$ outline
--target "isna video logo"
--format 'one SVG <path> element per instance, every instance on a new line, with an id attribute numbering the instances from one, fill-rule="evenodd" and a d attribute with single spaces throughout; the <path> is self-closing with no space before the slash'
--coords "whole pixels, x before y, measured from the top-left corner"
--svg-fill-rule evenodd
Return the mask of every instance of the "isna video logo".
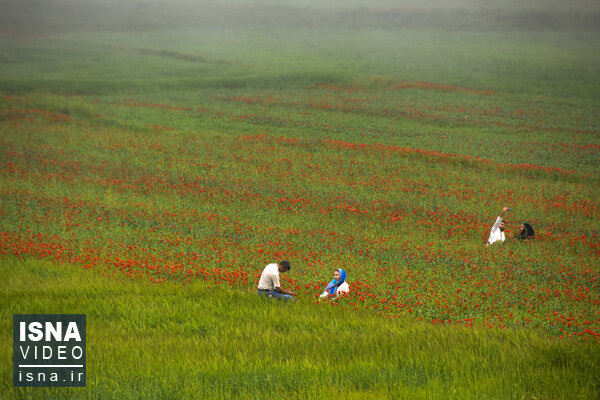
<path id="1" fill-rule="evenodd" d="M 86 319 L 84 314 L 14 314 L 13 319 L 13 386 L 18 387 L 86 387 Z"/>

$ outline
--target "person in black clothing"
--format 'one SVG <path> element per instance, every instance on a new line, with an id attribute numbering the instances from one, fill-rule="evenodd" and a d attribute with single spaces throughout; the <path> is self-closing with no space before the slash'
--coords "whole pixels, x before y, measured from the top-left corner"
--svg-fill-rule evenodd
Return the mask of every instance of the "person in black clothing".
<path id="1" fill-rule="evenodd" d="M 517 239 L 522 240 L 527 240 L 533 238 L 535 234 L 534 230 L 530 224 L 525 222 L 521 225 L 519 233 L 516 235 Z"/>

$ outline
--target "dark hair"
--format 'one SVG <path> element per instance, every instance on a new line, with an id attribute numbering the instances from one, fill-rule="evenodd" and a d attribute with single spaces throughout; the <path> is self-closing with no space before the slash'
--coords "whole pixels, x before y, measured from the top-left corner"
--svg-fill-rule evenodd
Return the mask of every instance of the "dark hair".
<path id="1" fill-rule="evenodd" d="M 285 260 L 283 260 L 277 263 L 285 269 L 285 271 L 289 271 L 291 268 L 291 266 L 289 262 Z"/>
<path id="2" fill-rule="evenodd" d="M 525 240 L 531 238 L 533 238 L 535 234 L 534 230 L 531 225 L 527 223 L 523 223 L 524 227 L 522 231 L 518 233 L 517 238 L 521 240 Z"/>

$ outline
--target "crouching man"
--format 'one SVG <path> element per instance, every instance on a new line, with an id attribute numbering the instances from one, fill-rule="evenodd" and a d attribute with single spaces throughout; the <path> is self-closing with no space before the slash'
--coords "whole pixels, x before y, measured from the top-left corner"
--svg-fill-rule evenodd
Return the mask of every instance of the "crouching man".
<path id="1" fill-rule="evenodd" d="M 292 291 L 281 288 L 280 281 L 280 274 L 289 271 L 291 267 L 289 262 L 284 260 L 276 264 L 268 264 L 264 269 L 261 275 L 258 285 L 258 291 L 259 295 L 263 295 L 268 297 L 288 300 L 293 298 L 296 294 Z"/>

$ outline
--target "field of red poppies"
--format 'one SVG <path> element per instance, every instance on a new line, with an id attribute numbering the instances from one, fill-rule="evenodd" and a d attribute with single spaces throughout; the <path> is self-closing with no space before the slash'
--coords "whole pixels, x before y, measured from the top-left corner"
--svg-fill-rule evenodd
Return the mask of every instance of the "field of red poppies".
<path id="1" fill-rule="evenodd" d="M 86 388 L 14 388 L 13 347 L 0 346 L 0 398 L 275 398 L 546 399 L 598 398 L 600 338 L 600 58 L 597 2 L 547 0 L 484 2 L 473 0 L 433 1 L 258 0 L 194 1 L 4 0 L 0 12 L 0 269 L 2 273 L 0 338 L 8 344 L 13 337 L 12 314 L 86 314 Z M 270 301 L 255 294 L 264 265 L 286 259 L 292 270 L 282 275 L 283 286 L 298 293 L 295 302 Z M 338 267 L 345 269 L 351 292 L 338 298 L 318 298 Z M 506 242 L 485 246 L 490 230 L 502 208 L 506 206 Z M 515 236 L 525 221 L 536 230 L 528 241 Z"/>
<path id="2" fill-rule="evenodd" d="M 261 271 L 265 264 L 287 258 L 294 268 L 284 278 L 285 285 L 298 292 L 300 301 L 315 301 L 336 267 L 346 269 L 352 292 L 332 306 L 369 309 L 386 317 L 408 316 L 435 324 L 483 325 L 492 329 L 528 326 L 552 336 L 596 339 L 600 334 L 599 218 L 597 121 L 570 108 L 556 115 L 552 103 L 528 104 L 511 95 L 431 83 L 371 79 L 360 85 L 313 85 L 296 91 L 237 95 L 213 95 L 199 107 L 189 101 L 159 103 L 124 98 L 120 100 L 61 95 L 27 96 L 4 95 L 1 104 L 2 138 L 0 252 L 26 258 L 41 258 L 74 265 L 109 276 L 193 284 L 198 280 L 235 287 L 241 291 L 254 291 Z M 507 240 L 504 245 L 484 246 L 492 224 L 503 206 L 515 209 L 507 215 Z M 530 222 L 536 231 L 535 239 L 523 242 L 514 237 L 522 221 Z"/>

